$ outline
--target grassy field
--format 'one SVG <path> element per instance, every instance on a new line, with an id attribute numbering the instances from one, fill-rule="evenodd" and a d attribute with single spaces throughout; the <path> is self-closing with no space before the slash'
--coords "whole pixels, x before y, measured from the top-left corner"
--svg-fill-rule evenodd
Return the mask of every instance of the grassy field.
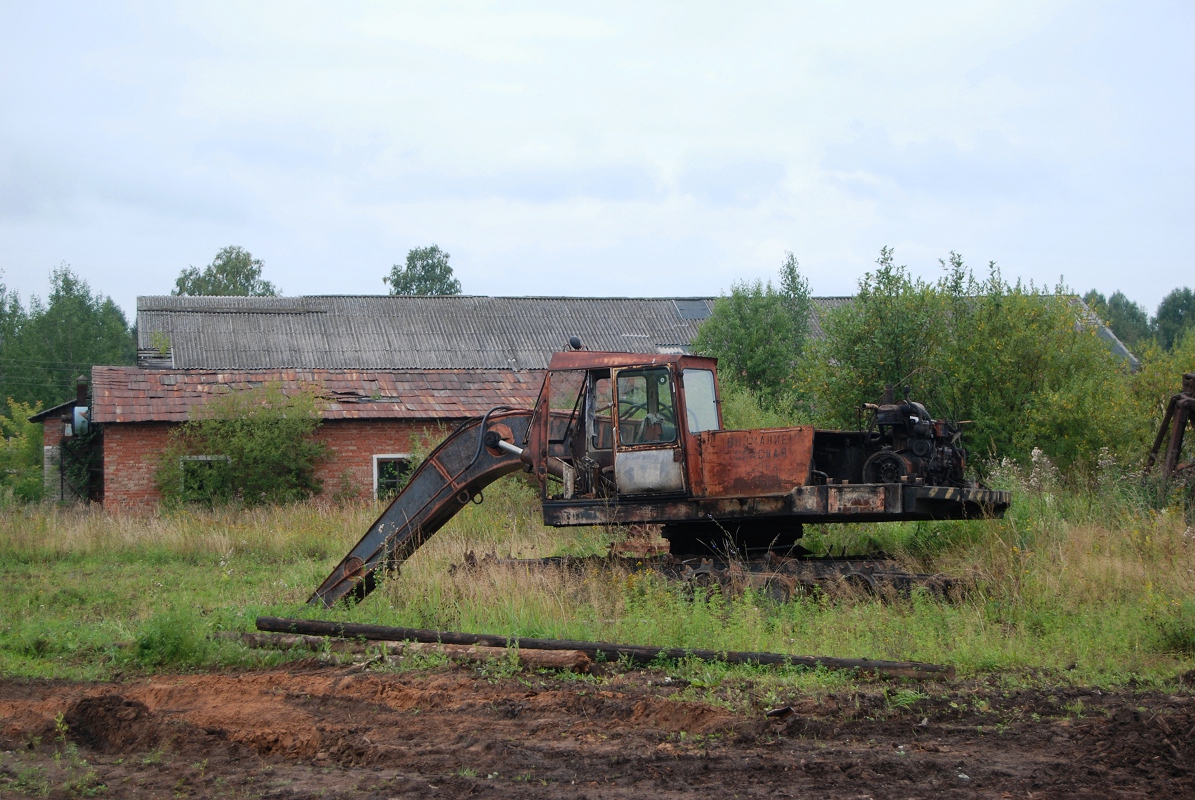
<path id="1" fill-rule="evenodd" d="M 470 552 L 524 557 L 604 552 L 621 532 L 589 529 L 557 530 L 541 526 L 534 491 L 514 478 L 489 488 L 483 505 L 469 507 L 366 601 L 355 608 L 317 612 L 304 601 L 370 523 L 381 507 L 300 505 L 273 509 L 174 512 L 153 517 L 117 516 L 98 510 L 33 507 L 6 509 L 0 527 L 0 675 L 102 678 L 145 671 L 260 664 L 285 656 L 260 654 L 207 636 L 216 630 L 251 630 L 256 615 L 306 616 L 489 633 L 604 640 L 627 643 L 927 661 L 953 664 L 962 676 L 1036 685 L 1164 686 L 1195 665 L 1195 535 L 1178 509 L 1152 510 L 1132 480 L 1109 478 L 1081 491 L 1061 488 L 1046 466 L 1028 473 L 1005 466 L 995 480 L 1015 492 L 1014 506 L 1005 520 L 985 522 L 820 527 L 806 530 L 810 547 L 860 552 L 880 546 L 914 569 L 973 578 L 975 589 L 957 603 L 920 596 L 893 602 L 812 597 L 781 605 L 751 594 L 727 599 L 716 593 L 694 599 L 683 588 L 646 573 L 620 574 L 599 570 L 584 575 L 496 567 L 450 572 Z M 698 685 L 713 686 L 750 669 L 697 663 L 674 666 Z M 831 686 L 845 677 L 789 671 L 771 679 Z"/>

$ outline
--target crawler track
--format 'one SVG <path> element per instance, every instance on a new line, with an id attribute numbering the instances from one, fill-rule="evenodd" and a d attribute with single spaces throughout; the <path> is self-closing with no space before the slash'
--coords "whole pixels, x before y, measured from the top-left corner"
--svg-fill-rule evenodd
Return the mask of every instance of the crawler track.
<path id="1" fill-rule="evenodd" d="M 747 560 L 724 560 L 703 556 L 665 555 L 645 557 L 603 556 L 577 557 L 554 557 L 535 559 L 501 559 L 489 556 L 478 559 L 470 552 L 463 563 L 453 569 L 472 569 L 487 563 L 508 566 L 552 567 L 575 570 L 602 568 L 639 572 L 652 571 L 696 587 L 718 586 L 733 593 L 751 589 L 763 592 L 777 601 L 784 602 L 800 596 L 817 594 L 862 593 L 880 596 L 909 596 L 918 586 L 939 597 L 954 598 L 966 591 L 964 582 L 944 574 L 913 573 L 905 570 L 893 559 L 882 553 L 869 556 L 801 556 L 788 558 L 768 555 L 762 558 Z"/>

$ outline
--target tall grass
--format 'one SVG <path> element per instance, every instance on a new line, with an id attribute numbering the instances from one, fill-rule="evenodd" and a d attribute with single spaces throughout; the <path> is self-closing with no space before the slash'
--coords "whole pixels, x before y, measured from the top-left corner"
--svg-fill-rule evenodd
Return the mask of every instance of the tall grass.
<path id="1" fill-rule="evenodd" d="M 165 668 L 240 662 L 249 656 L 223 648 L 204 648 L 194 636 L 173 636 L 172 631 L 192 624 L 202 634 L 216 629 L 249 629 L 256 614 L 303 615 L 419 627 L 701 648 L 759 650 L 953 663 L 966 676 L 998 676 L 1004 680 L 1119 685 L 1127 682 L 1166 683 L 1195 664 L 1195 539 L 1179 508 L 1154 510 L 1134 482 L 1115 476 L 1068 483 L 1039 469 L 1004 466 L 995 477 L 1014 492 L 1014 506 L 1003 520 L 808 528 L 807 544 L 825 551 L 884 549 L 913 570 L 948 573 L 968 581 L 973 588 L 956 603 L 919 594 L 901 601 L 816 596 L 781 605 L 752 594 L 696 593 L 654 574 L 594 566 L 580 571 L 498 565 L 485 557 L 603 554 L 622 532 L 599 529 L 549 529 L 541 524 L 535 492 L 517 477 L 488 488 L 484 505 L 468 507 L 362 604 L 325 611 L 305 606 L 306 598 L 381 511 L 376 504 L 171 513 L 150 518 L 76 509 L 32 508 L 0 518 L 0 577 L 10 589 L 0 596 L 0 672 L 98 677 L 116 668 Z M 479 565 L 465 567 L 470 551 Z"/>

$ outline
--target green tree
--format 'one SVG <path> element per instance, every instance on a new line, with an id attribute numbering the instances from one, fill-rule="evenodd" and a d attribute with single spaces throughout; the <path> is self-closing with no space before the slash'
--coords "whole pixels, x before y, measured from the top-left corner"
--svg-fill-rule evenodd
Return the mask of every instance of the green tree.
<path id="1" fill-rule="evenodd" d="M 1091 310 L 1107 325 L 1121 342 L 1132 351 L 1145 345 L 1147 341 L 1153 338 L 1154 330 L 1145 307 L 1130 300 L 1123 292 L 1117 291 L 1107 298 L 1094 289 L 1084 295 L 1083 299 Z"/>
<path id="2" fill-rule="evenodd" d="M 1109 325 L 1118 338 L 1128 347 L 1132 349 L 1142 346 L 1154 336 L 1154 330 L 1145 308 L 1129 299 L 1123 292 L 1117 290 L 1107 301 L 1107 318 Z"/>
<path id="3" fill-rule="evenodd" d="M 1087 293 L 1083 295 L 1083 299 L 1088 308 L 1103 320 L 1107 321 L 1107 299 L 1102 293 L 1095 289 L 1091 289 Z"/>
<path id="4" fill-rule="evenodd" d="M 7 403 L 8 415 L 0 414 L 0 506 L 12 501 L 35 502 L 41 498 L 43 491 L 43 450 L 42 446 L 43 428 L 41 424 L 28 422 L 28 418 L 40 411 L 40 406 L 21 403 L 10 399 Z"/>
<path id="5" fill-rule="evenodd" d="M 24 313 L 14 313 L 14 301 L 8 301 L 9 331 L 0 333 L 6 337 L 0 351 L 0 398 L 52 406 L 74 396 L 76 376 L 89 375 L 91 366 L 98 364 L 135 364 L 136 345 L 129 325 L 121 309 L 107 295 L 92 292 L 87 282 L 75 275 L 66 263 L 51 272 L 51 291 L 45 303 L 34 295 Z"/>
<path id="6" fill-rule="evenodd" d="M 729 295 L 719 297 L 709 318 L 703 322 L 693 342 L 695 352 L 718 357 L 723 379 L 739 383 L 757 394 L 762 404 L 774 406 L 792 390 L 794 371 L 803 351 L 808 334 L 811 305 L 807 282 L 799 271 L 799 264 L 792 253 L 787 253 L 780 274 L 780 289 L 758 280 L 733 284 Z"/>
<path id="7" fill-rule="evenodd" d="M 14 292 L 9 291 L 6 285 L 0 281 L 0 359 L 6 348 L 14 343 L 24 320 L 25 314 L 18 295 Z M 4 274 L 0 270 L 0 275 Z"/>
<path id="8" fill-rule="evenodd" d="M 408 254 L 405 265 L 393 264 L 390 274 L 382 279 L 384 283 L 389 284 L 391 295 L 460 295 L 462 290 L 461 284 L 453 275 L 453 270 L 449 263 L 450 254 L 442 251 L 437 245 L 433 244 L 428 247 L 411 249 Z"/>
<path id="9" fill-rule="evenodd" d="M 158 484 L 168 501 L 217 505 L 237 502 L 250 505 L 292 502 L 308 498 L 323 488 L 315 470 L 327 454 L 327 446 L 313 435 L 320 425 L 322 400 L 312 391 L 288 394 L 278 384 L 229 392 L 208 402 L 196 417 L 177 428 L 162 456 L 157 475 Z"/>
<path id="10" fill-rule="evenodd" d="M 911 277 L 906 267 L 895 267 L 891 249 L 882 249 L 877 270 L 864 276 L 854 302 L 827 312 L 821 323 L 826 337 L 814 345 L 802 369 L 802 398 L 819 424 L 854 428 L 858 406 L 879 399 L 885 384 L 908 385 L 935 415 L 972 420 L 965 436 L 968 446 L 986 455 L 1026 458 L 1038 446 L 1063 466 L 1094 459 L 1102 445 L 1128 452 L 1136 440 L 1124 420 L 1127 403 L 1125 366 L 1108 351 L 1091 325 L 1082 325 L 1082 311 L 1064 286 L 1049 292 L 1005 282 L 993 262 L 986 278 L 977 278 L 956 252 L 944 263 L 945 275 L 933 284 Z"/>
<path id="11" fill-rule="evenodd" d="M 1172 348 L 1185 331 L 1195 326 L 1195 295 L 1189 287 L 1177 288 L 1164 297 L 1158 307 L 1155 319 L 1158 341 L 1161 347 L 1168 350 Z"/>
<path id="12" fill-rule="evenodd" d="M 1143 458 L 1160 425 L 1170 398 L 1181 390 L 1181 378 L 1184 373 L 1192 371 L 1195 360 L 1195 328 L 1187 328 L 1169 350 L 1163 350 L 1156 342 L 1146 341 L 1138 354 L 1141 362 L 1139 369 L 1131 375 L 1130 388 L 1134 405 L 1131 413 L 1125 415 L 1125 419 L 1137 429 L 1137 435 L 1140 440 L 1139 455 Z M 1190 453 L 1195 453 L 1195 438 L 1188 434 L 1183 448 Z M 1189 456 L 1183 456 L 1179 462 L 1190 461 Z"/>
<path id="13" fill-rule="evenodd" d="M 273 284 L 260 278 L 264 263 L 240 246 L 229 246 L 220 250 L 211 263 L 202 269 L 191 266 L 181 271 L 172 294 L 178 296 L 274 296 L 278 294 Z"/>
<path id="14" fill-rule="evenodd" d="M 18 363 L 21 346 L 19 335 L 25 320 L 25 312 L 18 295 L 8 290 L 6 284 L 0 283 L 0 402 L 8 397 L 25 395 L 14 395 L 14 391 L 24 389 L 21 385 L 26 381 L 29 365 Z"/>

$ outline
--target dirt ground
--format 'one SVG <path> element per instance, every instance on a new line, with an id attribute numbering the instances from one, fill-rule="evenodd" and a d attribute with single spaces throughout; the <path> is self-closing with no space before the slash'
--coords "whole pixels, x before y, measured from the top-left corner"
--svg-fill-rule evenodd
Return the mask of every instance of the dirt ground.
<path id="1" fill-rule="evenodd" d="M 642 798 L 683 796 L 864 798 L 1195 797 L 1195 698 L 1162 694 L 1076 690 L 1004 692 L 978 685 L 926 685 L 894 703 L 896 687 L 873 686 L 816 700 L 793 694 L 788 714 L 776 719 L 673 698 L 684 686 L 655 670 L 617 674 L 595 683 L 539 674 L 498 677 L 462 665 L 431 672 L 381 673 L 311 662 L 271 671 L 167 676 L 103 683 L 7 680 L 0 682 L 0 796 L 343 798 L 444 797 Z"/>

